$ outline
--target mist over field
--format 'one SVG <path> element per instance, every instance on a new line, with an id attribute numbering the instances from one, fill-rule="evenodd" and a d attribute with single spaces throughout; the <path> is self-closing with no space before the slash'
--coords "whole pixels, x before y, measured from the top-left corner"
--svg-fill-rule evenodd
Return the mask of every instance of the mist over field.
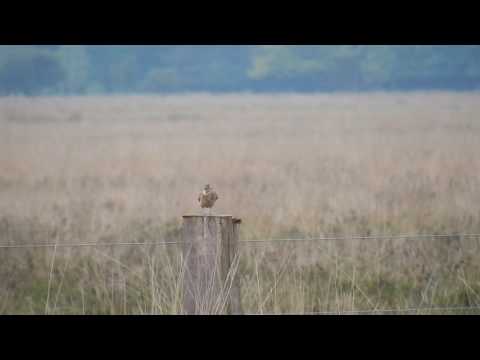
<path id="1" fill-rule="evenodd" d="M 480 156 L 480 107 L 478 46 L 0 46 L 0 165 L 0 314 L 182 314 L 182 284 L 184 273 L 180 248 L 182 215 L 200 213 L 197 196 L 205 184 L 211 183 L 220 196 L 213 214 L 231 214 L 242 219 L 239 271 L 244 313 L 359 313 L 365 311 L 414 309 L 414 313 L 478 313 L 480 304 Z M 59 245 L 128 243 L 142 246 L 59 246 Z M 333 241 L 292 242 L 275 240 L 337 238 Z M 256 244 L 250 240 L 273 240 Z M 172 242 L 166 247 L 155 242 Z M 53 243 L 59 247 L 41 247 Z"/>

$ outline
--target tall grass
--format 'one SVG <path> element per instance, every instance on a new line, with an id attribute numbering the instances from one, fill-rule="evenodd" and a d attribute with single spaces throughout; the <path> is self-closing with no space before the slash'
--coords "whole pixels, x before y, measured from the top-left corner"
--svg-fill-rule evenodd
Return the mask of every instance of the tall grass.
<path id="1" fill-rule="evenodd" d="M 181 214 L 197 212 L 196 194 L 206 182 L 214 185 L 220 196 L 214 212 L 242 217 L 241 239 L 256 239 L 317 236 L 337 234 L 480 233 L 480 156 L 479 93 L 389 93 L 328 95 L 223 95 L 32 98 L 13 97 L 0 99 L 0 239 L 2 244 L 53 242 L 142 242 L 179 240 Z M 426 306 L 480 305 L 480 289 L 478 239 L 422 240 L 345 241 L 304 244 L 275 243 L 257 247 L 242 245 L 239 269 L 241 276 L 243 309 L 249 313 L 276 313 L 361 310 Z M 172 314 L 181 312 L 183 271 L 180 251 L 174 246 L 140 246 L 129 248 L 0 249 L 0 313 L 45 313 Z"/>

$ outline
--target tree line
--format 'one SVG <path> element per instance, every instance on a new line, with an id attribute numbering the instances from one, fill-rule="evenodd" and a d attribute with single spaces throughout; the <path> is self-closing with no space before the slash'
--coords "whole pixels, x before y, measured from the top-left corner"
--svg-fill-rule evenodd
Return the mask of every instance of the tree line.
<path id="1" fill-rule="evenodd" d="M 243 91 L 266 92 L 287 92 L 393 90 L 441 89 L 450 90 L 474 90 L 480 88 L 480 46 L 470 45 L 432 46 L 419 45 L 405 46 L 338 46 L 334 45 L 298 46 L 279 45 L 263 46 L 212 46 L 208 45 L 186 46 L 80 46 L 64 45 L 19 46 L 2 45 L 0 49 L 0 95 L 21 94 L 30 95 L 53 94 L 152 93 L 188 92 L 202 91 L 209 92 L 232 92 Z"/>

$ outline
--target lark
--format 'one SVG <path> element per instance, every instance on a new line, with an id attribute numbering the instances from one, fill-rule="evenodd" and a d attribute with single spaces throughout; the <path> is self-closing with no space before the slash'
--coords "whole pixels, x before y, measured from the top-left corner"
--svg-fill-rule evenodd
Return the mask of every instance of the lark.
<path id="1" fill-rule="evenodd" d="M 217 194 L 211 187 L 208 183 L 206 186 L 205 184 L 204 190 L 199 194 L 198 198 L 201 208 L 205 210 L 203 211 L 208 211 L 208 215 L 212 214 L 211 213 L 211 209 L 219 198 Z"/>

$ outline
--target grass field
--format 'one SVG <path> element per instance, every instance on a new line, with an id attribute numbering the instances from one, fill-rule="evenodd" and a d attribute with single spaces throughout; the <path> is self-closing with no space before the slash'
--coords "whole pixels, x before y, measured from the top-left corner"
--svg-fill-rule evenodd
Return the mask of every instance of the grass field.
<path id="1" fill-rule="evenodd" d="M 0 98 L 0 244 L 26 244 L 46 242 L 129 242 L 174 241 L 179 239 L 182 214 L 199 212 L 195 197 L 204 184 L 211 183 L 221 196 L 214 211 L 242 218 L 241 239 L 297 238 L 333 235 L 480 233 L 480 93 L 389 93 L 317 95 L 220 95 L 80 97 Z M 424 307 L 480 305 L 480 239 L 454 239 L 341 241 L 306 244 L 274 243 L 259 247 L 243 246 L 240 265 L 243 307 L 247 313 L 299 313 Z M 180 312 L 182 272 L 176 245 L 111 248 L 0 249 L 0 313 L 109 313 L 171 314 Z"/>

